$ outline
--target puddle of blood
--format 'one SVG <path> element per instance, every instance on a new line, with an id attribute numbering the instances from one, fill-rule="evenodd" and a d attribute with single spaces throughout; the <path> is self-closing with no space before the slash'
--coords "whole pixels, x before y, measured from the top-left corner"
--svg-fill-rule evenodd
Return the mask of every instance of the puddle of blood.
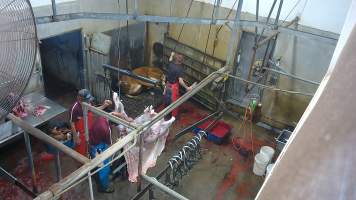
<path id="1" fill-rule="evenodd" d="M 223 180 L 220 184 L 218 188 L 217 192 L 215 196 L 215 200 L 221 200 L 224 198 L 224 194 L 233 186 L 239 173 L 244 172 L 245 172 L 250 168 L 251 164 L 252 163 L 248 160 L 244 160 L 243 162 L 243 157 L 242 157 L 237 153 L 235 154 L 237 155 L 233 162 L 232 166 L 229 173 L 225 176 Z"/>
<path id="2" fill-rule="evenodd" d="M 50 163 L 55 161 L 43 161 L 40 154 L 33 152 L 35 171 L 37 183 L 37 188 L 40 193 L 46 190 L 50 186 L 55 183 L 55 175 L 50 175 L 49 167 Z M 30 196 L 21 189 L 15 185 L 0 177 L 0 189 L 1 199 L 8 200 L 19 199 L 23 200 L 32 199 Z M 27 157 L 23 157 L 18 161 L 16 166 L 14 170 L 9 170 L 10 173 L 16 177 L 19 181 L 25 185 L 30 189 L 32 189 L 32 179 L 31 172 L 28 161 Z M 84 199 L 82 194 L 74 190 L 66 192 L 61 198 L 65 200 L 76 199 Z"/>

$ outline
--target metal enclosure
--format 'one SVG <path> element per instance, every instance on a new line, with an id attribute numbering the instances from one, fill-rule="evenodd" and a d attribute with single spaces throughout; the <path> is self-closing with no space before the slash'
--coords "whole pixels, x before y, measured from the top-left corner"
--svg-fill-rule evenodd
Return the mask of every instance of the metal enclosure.
<path id="1" fill-rule="evenodd" d="M 84 67 L 83 62 L 83 53 L 82 46 L 81 31 L 77 30 L 72 32 L 66 33 L 53 37 L 42 40 L 40 47 L 41 56 L 43 68 L 43 72 L 45 76 L 45 84 L 48 75 L 68 84 L 73 86 L 78 89 L 84 87 L 84 75 L 83 71 Z"/>

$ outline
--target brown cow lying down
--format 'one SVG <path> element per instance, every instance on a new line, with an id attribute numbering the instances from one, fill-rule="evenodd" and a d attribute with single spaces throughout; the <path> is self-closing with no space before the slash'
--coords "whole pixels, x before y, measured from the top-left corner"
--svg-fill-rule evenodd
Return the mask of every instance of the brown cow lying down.
<path id="1" fill-rule="evenodd" d="M 134 96 L 138 95 L 144 88 L 148 88 L 153 87 L 153 85 L 143 81 L 138 80 L 128 76 L 122 76 L 120 82 L 125 94 L 129 95 Z M 139 67 L 133 70 L 132 72 L 137 75 L 143 76 L 151 79 L 161 81 L 163 84 L 165 79 L 163 71 L 156 67 L 152 67 L 142 66 L 144 67 Z"/>

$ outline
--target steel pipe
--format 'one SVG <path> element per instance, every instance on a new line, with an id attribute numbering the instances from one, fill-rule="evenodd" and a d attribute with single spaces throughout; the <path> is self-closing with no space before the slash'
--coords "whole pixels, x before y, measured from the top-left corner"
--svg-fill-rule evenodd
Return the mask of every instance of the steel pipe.
<path id="1" fill-rule="evenodd" d="M 26 132 L 39 139 L 53 146 L 57 149 L 61 151 L 74 159 L 79 162 L 84 164 L 85 163 L 89 162 L 89 159 L 70 148 L 59 142 L 55 139 L 49 136 L 45 133 L 38 129 L 32 126 L 23 120 L 10 113 L 8 116 L 9 119 L 13 121 L 13 123 L 20 127 Z"/>
<path id="2" fill-rule="evenodd" d="M 117 72 L 121 75 L 124 75 L 132 77 L 132 78 L 140 80 L 148 83 L 154 85 L 156 85 L 160 82 L 157 80 L 153 80 L 149 78 L 142 76 L 134 74 L 132 71 L 124 69 L 117 67 L 112 66 L 107 64 L 103 64 L 102 67 L 105 69 L 111 70 L 112 71 Z"/>
<path id="3" fill-rule="evenodd" d="M 57 12 L 56 1 L 57 0 L 51 0 L 52 13 L 53 15 L 53 20 L 56 21 Z"/>
<path id="4" fill-rule="evenodd" d="M 176 140 L 185 134 L 193 129 L 193 128 L 202 124 L 211 118 L 221 114 L 223 112 L 219 111 L 216 111 L 218 112 L 215 112 L 209 115 L 193 124 L 185 128 L 177 133 L 174 139 L 175 140 Z"/>
<path id="5" fill-rule="evenodd" d="M 86 108 L 90 111 L 98 115 L 103 116 L 110 120 L 111 121 L 122 125 L 128 128 L 133 129 L 137 129 L 138 127 L 137 125 L 132 122 L 129 122 L 125 120 L 115 116 L 111 114 L 97 108 L 87 103 L 83 102 L 82 104 L 84 108 Z"/>
<path id="6" fill-rule="evenodd" d="M 320 85 L 320 83 L 315 81 L 310 80 L 299 77 L 291 74 L 280 71 L 281 70 L 276 70 L 271 68 L 263 67 L 263 69 L 273 72 L 286 76 L 291 77 L 291 78 L 299 80 L 305 82 L 315 85 Z"/>
<path id="7" fill-rule="evenodd" d="M 32 153 L 31 144 L 29 136 L 25 131 L 24 134 L 23 132 L 26 148 L 26 149 L 28 156 L 28 160 L 31 172 L 32 182 L 33 191 L 36 193 L 38 192 L 37 185 L 37 180 L 35 171 L 35 167 L 34 165 Z"/>
<path id="8" fill-rule="evenodd" d="M 57 178 L 57 182 L 61 180 L 62 178 L 62 174 L 60 160 L 60 153 L 57 149 L 55 160 L 56 158 L 55 163 L 55 165 Z"/>
<path id="9" fill-rule="evenodd" d="M 232 29 L 231 33 L 230 40 L 228 47 L 226 59 L 226 64 L 229 68 L 230 71 L 232 71 L 234 64 L 235 66 L 235 62 L 236 50 L 240 49 L 239 48 L 239 36 L 238 38 L 239 30 L 241 29 L 240 25 L 241 13 L 242 8 L 243 0 L 239 0 L 235 17 L 232 27 Z"/>
<path id="10" fill-rule="evenodd" d="M 211 19 L 205 18 L 189 18 L 166 16 L 138 15 L 135 19 L 135 16 L 130 14 L 128 15 L 124 14 L 112 13 L 98 13 L 82 12 L 80 13 L 73 13 L 58 15 L 56 17 L 56 21 L 64 21 L 81 19 L 112 20 L 134 20 L 147 22 L 160 23 L 186 24 L 203 24 L 208 25 L 211 23 Z M 310 38 L 333 44 L 336 44 L 340 35 L 336 34 L 321 35 L 309 32 L 294 29 L 286 28 L 279 28 L 279 32 L 287 34 L 295 35 L 299 37 Z M 261 22 L 252 21 L 246 20 L 240 20 L 238 25 L 244 28 L 248 28 L 253 27 L 264 28 L 265 30 L 269 30 L 273 29 L 274 25 L 268 24 Z M 53 16 L 45 16 L 43 17 L 36 17 L 36 23 L 38 24 L 51 23 L 53 20 Z M 216 22 L 217 25 L 233 24 L 235 20 L 221 19 L 217 19 Z"/>
<path id="11" fill-rule="evenodd" d="M 171 189 L 165 185 L 161 183 L 155 178 L 150 177 L 146 175 L 141 175 L 144 179 L 150 183 L 151 183 L 161 190 L 165 192 L 173 197 L 174 197 L 181 200 L 189 200 L 189 199 L 183 196 L 175 191 Z"/>

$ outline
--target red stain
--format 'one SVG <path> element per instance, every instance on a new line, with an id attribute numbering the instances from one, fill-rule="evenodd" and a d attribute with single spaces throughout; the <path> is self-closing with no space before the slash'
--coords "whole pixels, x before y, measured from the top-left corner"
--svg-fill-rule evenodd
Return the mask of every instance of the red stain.
<path id="1" fill-rule="evenodd" d="M 242 172 L 246 171 L 250 168 L 251 164 L 252 163 L 248 160 L 243 160 L 243 159 L 239 154 L 235 154 L 237 155 L 233 163 L 229 173 L 227 174 L 222 182 L 219 186 L 217 192 L 215 196 L 215 200 L 222 200 L 224 196 L 224 195 L 234 184 L 239 173 Z"/>
<path id="2" fill-rule="evenodd" d="M 55 161 L 43 161 L 40 154 L 33 152 L 35 170 L 37 185 L 36 185 L 39 192 L 40 193 L 48 189 L 51 185 L 55 183 L 56 180 L 54 172 L 50 172 L 50 163 Z M 24 157 L 18 161 L 15 169 L 7 169 L 10 173 L 16 177 L 19 181 L 25 185 L 31 190 L 33 186 L 31 172 L 28 161 L 27 157 Z M 0 178 L 0 189 L 1 199 L 10 200 L 15 199 L 19 199 L 23 200 L 32 199 L 28 194 L 18 187 L 4 179 Z M 72 190 L 62 195 L 62 199 L 84 199 L 83 194 L 74 190 Z M 51 167 L 55 167 L 52 164 Z"/>
<path id="3" fill-rule="evenodd" d="M 252 198 L 252 193 L 251 188 L 252 188 L 256 187 L 252 185 L 247 181 L 243 182 L 239 183 L 239 184 L 236 189 L 237 194 L 238 198 L 236 199 L 245 199 Z"/>

